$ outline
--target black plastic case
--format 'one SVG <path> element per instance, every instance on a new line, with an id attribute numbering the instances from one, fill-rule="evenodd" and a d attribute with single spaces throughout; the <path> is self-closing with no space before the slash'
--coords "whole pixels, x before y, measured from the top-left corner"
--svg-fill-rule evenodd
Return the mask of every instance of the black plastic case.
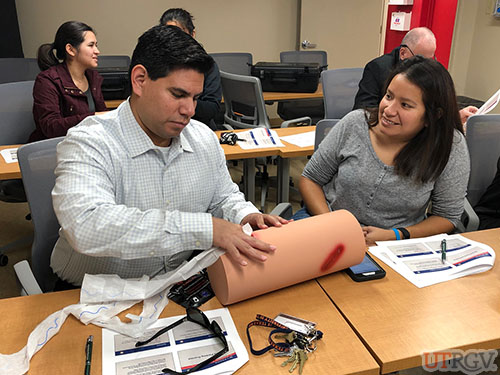
<path id="1" fill-rule="evenodd" d="M 130 93 L 128 71 L 121 68 L 98 68 L 97 71 L 102 76 L 103 80 L 101 89 L 105 100 L 126 99 Z"/>
<path id="2" fill-rule="evenodd" d="M 321 69 L 319 63 L 291 63 L 269 62 L 259 62 L 251 67 L 251 74 L 261 80 L 262 90 L 268 92 L 297 92 L 312 93 L 316 91 L 318 86 Z"/>

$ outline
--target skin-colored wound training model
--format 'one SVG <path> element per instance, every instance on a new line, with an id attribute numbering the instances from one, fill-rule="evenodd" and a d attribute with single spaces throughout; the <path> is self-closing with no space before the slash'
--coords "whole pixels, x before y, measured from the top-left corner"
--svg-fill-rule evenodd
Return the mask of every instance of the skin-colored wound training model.
<path id="1" fill-rule="evenodd" d="M 243 267 L 235 263 L 226 255 L 222 255 L 217 262 L 208 268 L 208 273 L 213 290 L 221 303 L 227 305 L 285 287 L 331 273 L 360 263 L 365 255 L 366 247 L 364 236 L 360 225 L 354 216 L 345 209 L 332 212 L 289 223 L 281 227 L 274 227 L 263 230 L 255 231 L 252 235 L 277 247 L 276 251 L 272 254 L 268 254 L 268 258 L 264 263 L 247 259 L 248 265 Z"/>

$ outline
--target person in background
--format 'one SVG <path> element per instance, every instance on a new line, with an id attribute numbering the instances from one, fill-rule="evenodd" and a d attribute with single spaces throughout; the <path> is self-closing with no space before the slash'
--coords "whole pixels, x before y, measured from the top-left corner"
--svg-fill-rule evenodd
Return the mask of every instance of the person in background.
<path id="1" fill-rule="evenodd" d="M 95 33 L 91 27 L 81 22 L 75 21 L 69 21 L 62 24 L 57 31 L 53 43 L 41 45 L 38 50 L 38 64 L 41 70 L 36 79 L 33 90 L 33 114 L 36 125 L 36 129 L 29 138 L 30 142 L 67 135 L 67 131 L 88 116 L 107 110 L 101 90 L 102 78 L 94 69 L 98 66 L 98 58 L 99 52 Z"/>
<path id="2" fill-rule="evenodd" d="M 389 76 L 385 95 L 377 108 L 354 110 L 333 127 L 305 167 L 298 186 L 306 206 L 297 212 L 294 218 L 298 219 L 310 215 L 316 215 L 339 209 L 348 209 L 362 223 L 367 245 L 377 241 L 429 236 L 434 234 L 451 232 L 459 223 L 463 209 L 470 169 L 468 152 L 458 111 L 453 81 L 447 70 L 437 61 L 418 56 L 401 62 Z M 433 204 L 428 213 L 429 202 Z"/>
<path id="3" fill-rule="evenodd" d="M 204 75 L 203 94 L 198 98 L 196 110 L 193 119 L 200 121 L 208 126 L 213 130 L 217 130 L 216 120 L 220 114 L 221 109 L 222 91 L 219 69 L 216 63 L 214 62 L 213 68 Z M 196 34 L 195 27 L 193 23 L 193 16 L 186 10 L 179 8 L 171 8 L 164 12 L 160 19 L 160 25 L 170 25 L 178 27 L 194 38 Z"/>
<path id="4" fill-rule="evenodd" d="M 376 58 L 368 63 L 364 69 L 362 78 L 359 84 L 359 89 L 356 95 L 353 109 L 376 107 L 386 93 L 383 90 L 392 69 L 396 67 L 400 62 L 418 55 L 428 58 L 435 59 L 436 43 L 436 39 L 434 33 L 429 29 L 425 27 L 420 27 L 410 30 L 404 37 L 400 45 L 389 53 Z M 478 109 L 474 106 L 468 106 L 459 111 L 462 124 L 465 124 L 467 118 L 474 114 Z"/>
<path id="5" fill-rule="evenodd" d="M 52 193 L 54 209 L 61 227 L 60 236 L 51 255 L 51 266 L 59 278 L 56 290 L 80 286 L 85 274 L 116 274 L 124 278 L 151 277 L 174 270 L 196 250 L 205 250 L 215 246 L 225 250 L 232 260 L 244 267 L 249 259 L 262 263 L 276 248 L 243 232 L 242 225 L 249 223 L 254 229 L 285 225 L 287 220 L 271 215 L 261 214 L 253 204 L 247 201 L 229 175 L 224 154 L 215 133 L 199 121 L 191 120 L 203 88 L 204 74 L 212 68 L 213 60 L 195 40 L 177 27 L 158 25 L 145 32 L 139 39 L 131 60 L 129 74 L 132 91 L 130 98 L 115 110 L 99 116 L 90 116 L 71 129 L 57 148 L 56 182 Z"/>

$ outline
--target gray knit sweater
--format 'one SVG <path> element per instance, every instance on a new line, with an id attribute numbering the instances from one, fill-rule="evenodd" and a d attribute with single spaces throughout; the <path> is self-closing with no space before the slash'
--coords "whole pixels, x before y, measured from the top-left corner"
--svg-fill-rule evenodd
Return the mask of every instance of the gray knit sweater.
<path id="1" fill-rule="evenodd" d="M 404 227 L 420 223 L 424 218 L 429 202 L 432 202 L 432 214 L 448 219 L 456 226 L 459 221 L 464 208 L 464 203 L 470 168 L 468 149 L 463 135 L 457 130 L 447 165 L 438 179 L 422 184 L 410 178 L 397 175 L 392 166 L 385 165 L 377 156 L 372 146 L 369 136 L 369 129 L 363 110 L 356 110 L 345 116 L 327 135 L 304 169 L 303 175 L 322 186 L 328 204 L 331 210 L 346 209 L 353 213 L 361 224 L 385 228 Z"/>

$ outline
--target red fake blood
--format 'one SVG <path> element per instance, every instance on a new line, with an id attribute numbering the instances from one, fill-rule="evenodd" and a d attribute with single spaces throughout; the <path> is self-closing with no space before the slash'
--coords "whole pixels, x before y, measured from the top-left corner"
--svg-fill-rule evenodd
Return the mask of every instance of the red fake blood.
<path id="1" fill-rule="evenodd" d="M 322 272 L 326 272 L 334 266 L 344 251 L 344 245 L 342 244 L 338 244 L 328 255 L 321 265 L 320 270 Z"/>

